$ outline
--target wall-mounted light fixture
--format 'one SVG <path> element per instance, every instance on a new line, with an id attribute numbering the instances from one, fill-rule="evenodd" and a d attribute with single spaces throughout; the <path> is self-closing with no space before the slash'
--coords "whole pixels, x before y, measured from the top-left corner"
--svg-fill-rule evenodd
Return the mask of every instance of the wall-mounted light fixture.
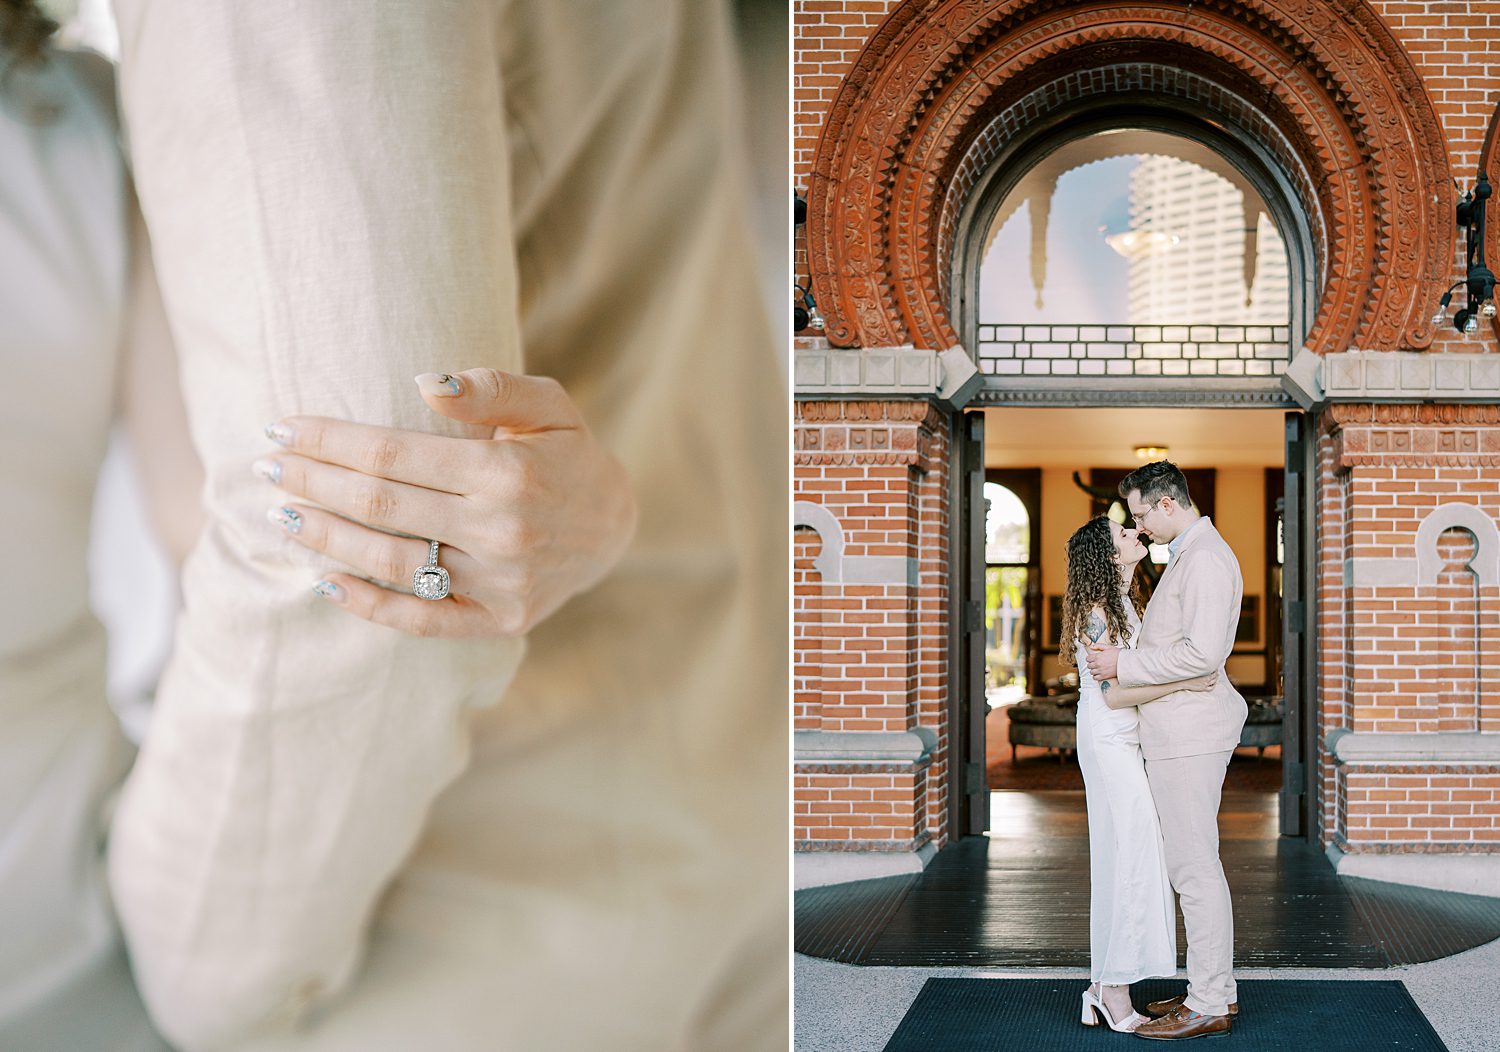
<path id="1" fill-rule="evenodd" d="M 818 310 L 810 288 L 810 281 L 808 287 L 794 282 L 793 313 L 793 332 L 801 332 L 812 327 L 821 331 L 824 327 L 824 320 Z M 807 203 L 803 195 L 794 189 L 793 194 L 793 214 L 794 228 L 805 224 L 807 216 Z"/>
<path id="2" fill-rule="evenodd" d="M 825 324 L 823 318 L 819 312 L 810 289 L 800 284 L 794 284 L 794 300 L 793 311 L 794 331 L 799 332 L 810 328 L 822 330 Z"/>
<path id="3" fill-rule="evenodd" d="M 1475 187 L 1463 195 L 1456 207 L 1457 227 L 1465 232 L 1466 264 L 1466 279 L 1456 283 L 1441 295 L 1439 307 L 1431 319 L 1435 326 L 1443 323 L 1454 292 L 1461 287 L 1466 287 L 1467 299 L 1465 306 L 1456 312 L 1452 320 L 1454 328 L 1461 333 L 1470 334 L 1477 332 L 1480 318 L 1495 318 L 1497 311 L 1494 300 L 1495 276 L 1486 264 L 1484 256 L 1485 219 L 1486 202 L 1492 191 L 1485 172 L 1480 172 Z"/>
<path id="4" fill-rule="evenodd" d="M 1168 453 L 1168 447 L 1154 445 L 1143 445 L 1134 447 L 1135 456 L 1142 461 L 1156 461 L 1165 459 Z"/>

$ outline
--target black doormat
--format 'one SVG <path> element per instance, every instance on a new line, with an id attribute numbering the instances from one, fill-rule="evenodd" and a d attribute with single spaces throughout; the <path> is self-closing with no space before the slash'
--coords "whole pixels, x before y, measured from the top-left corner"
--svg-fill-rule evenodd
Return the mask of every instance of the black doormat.
<path id="1" fill-rule="evenodd" d="M 1085 979 L 941 979 L 928 979 L 885 1048 L 885 1052 L 1111 1052 L 1168 1047 L 1097 1027 L 1081 1025 L 1081 994 L 1087 985 Z M 1285 1052 L 1290 1048 L 1316 1049 L 1320 1052 L 1446 1052 L 1446 1047 L 1400 981 L 1300 980 L 1242 980 L 1237 984 L 1241 1014 L 1235 1019 L 1230 1042 L 1190 1046 L 1211 1049 L 1229 1047 L 1235 1052 Z M 1132 990 L 1137 1007 L 1183 992 L 1184 981 L 1160 979 L 1137 983 Z"/>

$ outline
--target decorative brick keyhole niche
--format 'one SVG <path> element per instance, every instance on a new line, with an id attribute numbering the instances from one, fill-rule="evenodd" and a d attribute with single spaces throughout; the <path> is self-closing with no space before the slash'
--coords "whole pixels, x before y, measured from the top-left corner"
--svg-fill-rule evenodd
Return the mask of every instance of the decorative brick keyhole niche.
<path id="1" fill-rule="evenodd" d="M 844 347 L 901 346 L 942 350 L 961 342 L 950 307 L 956 231 L 982 176 L 1022 135 L 1047 136 L 1059 121 L 1118 106 L 1124 96 L 1149 109 L 1153 100 L 1245 144 L 1278 170 L 1307 218 L 1312 249 L 1313 318 L 1304 343 L 1313 351 L 1425 349 L 1432 341 L 1431 307 L 1447 284 L 1454 199 L 1445 146 L 1429 95 L 1403 49 L 1364 0 L 1216 0 L 1113 3 L 1050 0 L 911 0 L 894 8 L 861 51 L 831 107 L 809 176 L 807 242 L 810 275 L 831 344 Z"/>

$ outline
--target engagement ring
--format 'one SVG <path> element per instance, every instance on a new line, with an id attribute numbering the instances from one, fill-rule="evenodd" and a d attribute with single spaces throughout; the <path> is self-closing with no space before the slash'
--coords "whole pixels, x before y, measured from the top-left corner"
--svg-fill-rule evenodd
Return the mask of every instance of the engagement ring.
<path id="1" fill-rule="evenodd" d="M 429 541 L 429 554 L 426 564 L 416 569 L 413 578 L 413 592 L 419 598 L 427 600 L 440 600 L 449 596 L 449 575 L 447 570 L 437 564 L 439 545 L 438 541 Z"/>

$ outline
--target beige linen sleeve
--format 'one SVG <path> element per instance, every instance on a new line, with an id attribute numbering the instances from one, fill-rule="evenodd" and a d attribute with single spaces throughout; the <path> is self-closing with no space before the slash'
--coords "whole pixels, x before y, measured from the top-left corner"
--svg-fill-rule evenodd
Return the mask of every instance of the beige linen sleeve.
<path id="1" fill-rule="evenodd" d="M 230 1048 L 249 1035 L 275 1033 L 350 980 L 378 897 L 418 838 L 432 800 L 467 764 L 466 707 L 495 703 L 520 662 L 521 644 L 415 639 L 349 616 L 309 591 L 331 564 L 286 539 L 265 512 L 286 498 L 251 473 L 250 462 L 272 450 L 261 427 L 288 414 L 314 414 L 462 436 L 462 426 L 437 418 L 417 398 L 413 375 L 479 365 L 521 369 L 506 133 L 492 5 L 202 0 L 119 0 L 122 97 L 140 199 L 151 236 L 168 321 L 177 344 L 189 426 L 204 469 L 205 530 L 184 568 L 184 610 L 146 742 L 117 807 L 110 844 L 110 880 L 137 980 L 155 1023 L 183 1050 Z"/>
<path id="2" fill-rule="evenodd" d="M 1117 709 L 1140 706 L 1181 691 L 1207 691 L 1214 681 L 1214 676 L 1206 675 L 1188 680 L 1138 686 L 1123 686 L 1116 681 L 1103 695 L 1108 708 Z"/>
<path id="3" fill-rule="evenodd" d="M 1182 636 L 1178 641 L 1162 647 L 1140 646 L 1120 651 L 1116 680 L 1125 688 L 1174 682 L 1204 676 L 1222 669 L 1233 647 L 1234 623 L 1238 616 L 1238 597 L 1230 568 L 1213 552 L 1190 551 L 1182 553 L 1183 564 L 1175 571 L 1181 583 L 1181 610 Z"/>

